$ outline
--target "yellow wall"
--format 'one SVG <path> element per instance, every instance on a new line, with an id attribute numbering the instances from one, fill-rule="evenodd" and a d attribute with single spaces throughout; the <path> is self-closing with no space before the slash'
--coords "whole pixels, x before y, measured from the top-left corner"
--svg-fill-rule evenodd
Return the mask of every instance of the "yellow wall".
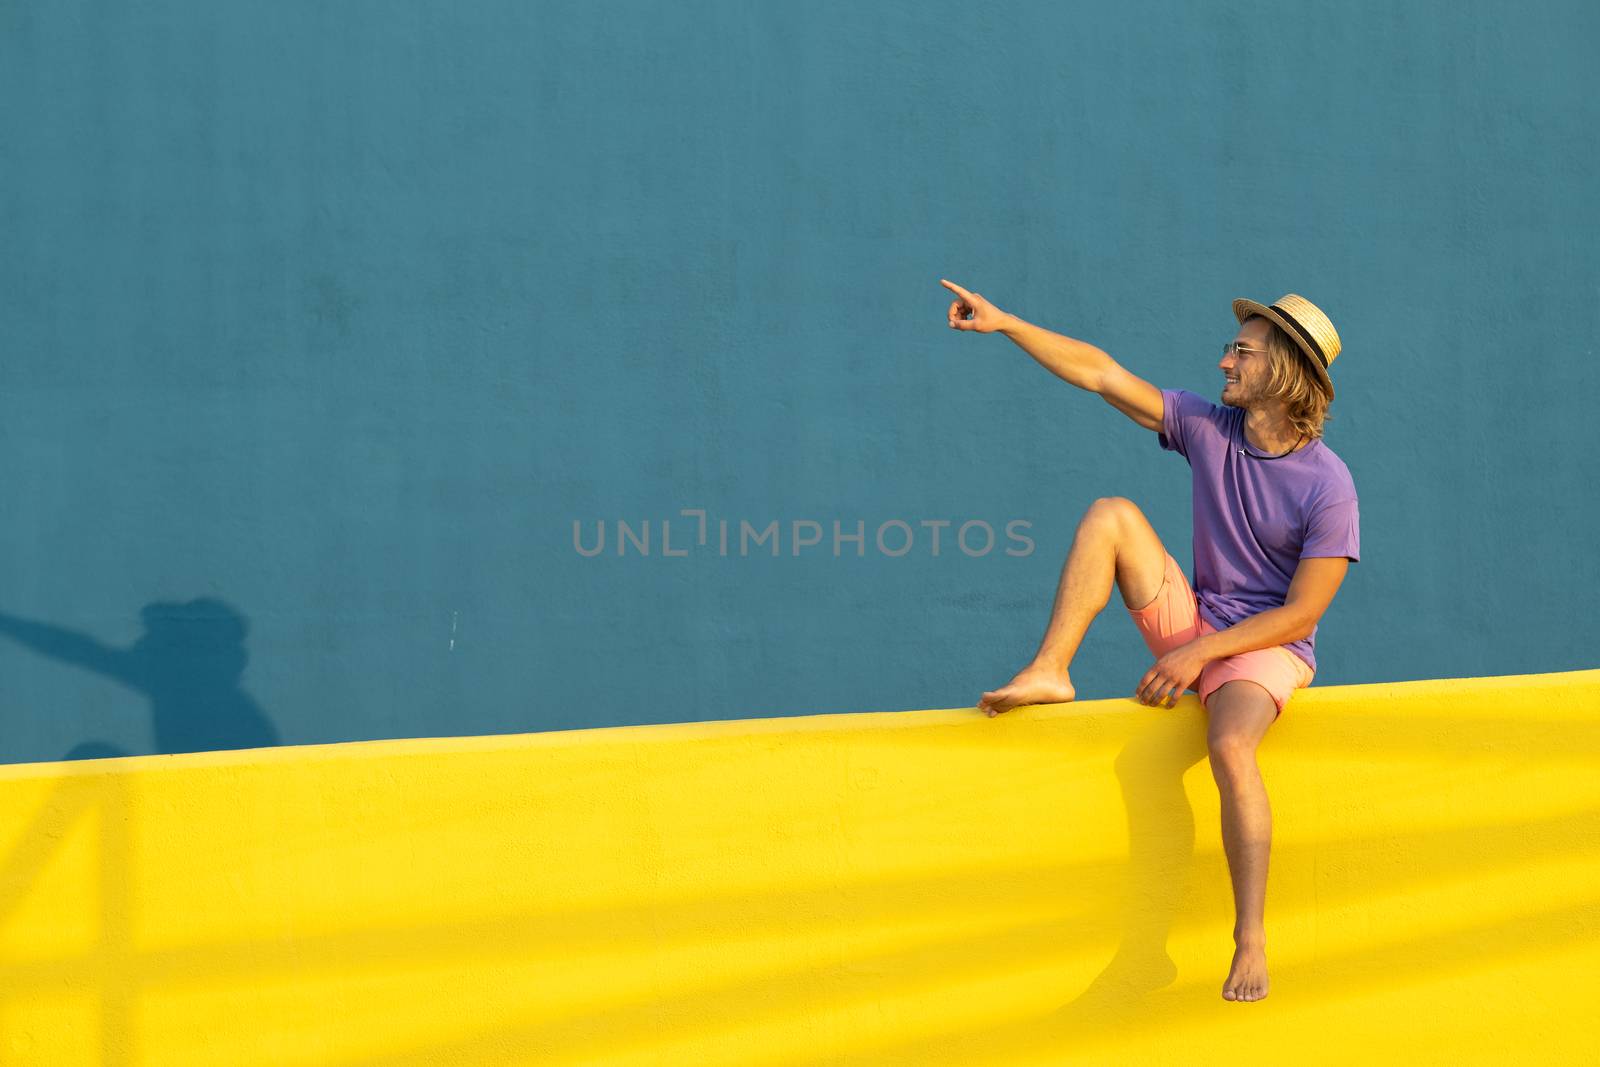
<path id="1" fill-rule="evenodd" d="M 1566 674 L 1316 688 L 1297 694 L 1261 749 L 1276 822 L 1267 911 L 1272 995 L 1255 1005 L 1221 1000 L 1233 914 L 1201 708 L 1192 695 L 1170 712 L 1118 700 L 1026 709 L 992 720 L 966 710 L 838 715 L 0 767 L 0 1061 L 9 1064 L 429 1064 L 786 1065 L 1341 1062 L 1361 1053 L 1385 1062 L 1574 1062 L 1597 1046 L 1593 993 L 1600 968 L 1600 669 Z"/>

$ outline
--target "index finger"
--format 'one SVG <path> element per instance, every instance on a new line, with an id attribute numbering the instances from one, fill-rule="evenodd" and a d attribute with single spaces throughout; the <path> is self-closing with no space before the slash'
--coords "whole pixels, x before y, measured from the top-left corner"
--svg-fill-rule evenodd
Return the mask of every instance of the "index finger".
<path id="1" fill-rule="evenodd" d="M 970 299 L 971 295 L 968 291 L 959 286 L 954 283 L 941 278 L 941 284 L 955 292 L 964 299 Z"/>

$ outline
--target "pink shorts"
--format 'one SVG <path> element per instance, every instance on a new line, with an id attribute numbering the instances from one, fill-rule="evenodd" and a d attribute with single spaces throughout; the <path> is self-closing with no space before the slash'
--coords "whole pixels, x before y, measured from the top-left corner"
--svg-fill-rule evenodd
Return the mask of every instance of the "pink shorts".
<path id="1" fill-rule="evenodd" d="M 1300 657 L 1280 645 L 1239 654 L 1209 663 L 1188 691 L 1197 691 L 1203 705 L 1212 693 L 1227 682 L 1238 679 L 1256 682 L 1272 696 L 1280 716 L 1294 689 L 1309 686 L 1314 672 Z M 1196 638 L 1217 631 L 1199 614 L 1197 599 L 1184 572 L 1168 553 L 1164 582 L 1155 599 L 1143 608 L 1129 612 L 1151 652 L 1158 657 Z"/>

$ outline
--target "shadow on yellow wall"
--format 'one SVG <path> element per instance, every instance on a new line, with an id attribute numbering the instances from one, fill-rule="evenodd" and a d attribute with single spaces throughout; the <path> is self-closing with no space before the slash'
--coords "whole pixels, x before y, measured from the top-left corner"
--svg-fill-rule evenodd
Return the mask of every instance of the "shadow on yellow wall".
<path id="1" fill-rule="evenodd" d="M 1359 1056 L 1430 1061 L 1572 1060 L 1597 1039 L 1588 994 L 1600 960 L 1600 670 L 1553 675 L 1321 688 L 1298 692 L 1260 751 L 1275 816 L 1267 917 L 1273 994 L 1255 1005 L 1221 1000 L 1233 914 L 1215 788 L 1205 764 L 1204 711 L 1191 697 L 1169 712 L 1119 700 L 1023 709 L 993 721 L 968 710 L 844 715 L 143 757 L 0 768 L 6 824 L 0 852 L 0 1060 L 44 1064 L 986 1064 L 1233 1061 L 1262 1055 L 1331 1063 Z"/>

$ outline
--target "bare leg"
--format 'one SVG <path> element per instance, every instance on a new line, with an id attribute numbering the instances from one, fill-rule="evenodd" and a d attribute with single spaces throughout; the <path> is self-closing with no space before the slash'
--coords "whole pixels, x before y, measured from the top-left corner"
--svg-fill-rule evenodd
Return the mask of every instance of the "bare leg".
<path id="1" fill-rule="evenodd" d="M 1021 705 L 1070 702 L 1076 696 L 1069 674 L 1069 666 L 1092 620 L 1108 603 L 1113 580 L 1121 587 L 1129 607 L 1142 607 L 1157 597 L 1165 572 L 1166 551 L 1142 512 L 1129 499 L 1112 497 L 1095 500 L 1081 520 L 1059 582 L 1048 626 L 1034 659 L 1006 685 L 984 694 L 977 707 L 991 717 Z"/>
<path id="2" fill-rule="evenodd" d="M 1227 1000 L 1254 1001 L 1266 997 L 1269 985 L 1265 949 L 1264 909 L 1271 839 L 1271 815 L 1268 794 L 1255 757 L 1258 743 L 1277 716 L 1277 707 L 1268 693 L 1254 682 L 1235 680 L 1220 687 L 1208 701 L 1208 745 L 1213 774 L 1220 792 L 1223 842 L 1230 869 L 1236 912 L 1234 935 L 1236 949 L 1222 995 Z"/>

